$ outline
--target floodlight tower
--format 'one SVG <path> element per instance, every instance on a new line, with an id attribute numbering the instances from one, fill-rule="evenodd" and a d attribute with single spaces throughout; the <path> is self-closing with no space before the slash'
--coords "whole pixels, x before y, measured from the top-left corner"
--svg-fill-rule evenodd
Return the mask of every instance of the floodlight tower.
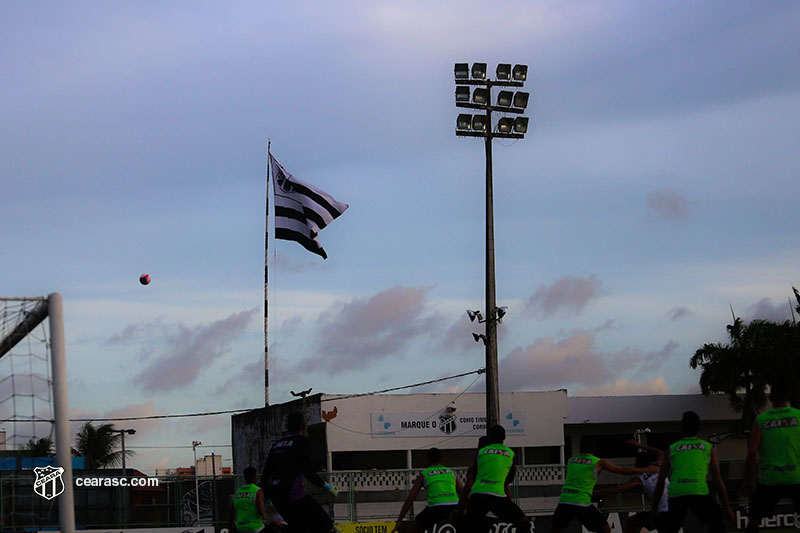
<path id="1" fill-rule="evenodd" d="M 494 247 L 492 152 L 492 140 L 496 138 L 513 139 L 522 139 L 527 131 L 529 118 L 521 116 L 525 111 L 530 96 L 528 92 L 510 90 L 514 88 L 522 88 L 526 80 L 528 67 L 524 65 L 498 64 L 495 81 L 487 78 L 487 63 L 473 63 L 470 69 L 469 63 L 456 63 L 454 69 L 456 107 L 479 110 L 484 113 L 474 114 L 463 113 L 458 115 L 456 123 L 456 136 L 485 138 L 486 172 L 486 262 L 485 270 L 486 284 L 485 309 L 488 316 L 485 320 L 485 332 L 484 339 L 486 354 L 486 400 L 487 428 L 499 422 L 499 394 L 496 327 L 499 319 L 496 303 Z M 505 114 L 495 124 L 492 119 L 492 111 Z M 494 105 L 492 95 L 492 87 L 501 87 Z M 515 119 L 505 115 L 507 114 L 518 115 Z"/>

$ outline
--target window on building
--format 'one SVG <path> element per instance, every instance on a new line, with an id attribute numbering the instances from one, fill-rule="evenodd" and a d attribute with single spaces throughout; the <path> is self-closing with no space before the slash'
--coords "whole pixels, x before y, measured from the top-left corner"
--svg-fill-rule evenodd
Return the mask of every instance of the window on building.
<path id="1" fill-rule="evenodd" d="M 646 434 L 646 442 L 648 445 L 666 452 L 670 444 L 680 439 L 681 434 L 677 432 L 675 433 L 652 433 Z"/>
<path id="2" fill-rule="evenodd" d="M 596 435 L 592 436 L 596 441 L 596 456 L 603 458 L 630 458 L 635 457 L 637 449 L 625 442 L 633 437 L 627 433 L 625 434 L 603 435 Z"/>
<path id="3" fill-rule="evenodd" d="M 442 464 L 451 467 L 465 467 L 470 465 L 474 461 L 477 451 L 475 448 L 470 448 L 466 449 L 441 449 L 442 459 Z M 427 465 L 427 449 L 420 449 L 418 450 L 412 450 L 412 468 L 425 468 Z"/>
<path id="4" fill-rule="evenodd" d="M 524 464 L 529 465 L 558 464 L 560 463 L 560 447 L 556 446 L 548 446 L 544 447 L 525 447 L 524 452 L 525 459 Z"/>

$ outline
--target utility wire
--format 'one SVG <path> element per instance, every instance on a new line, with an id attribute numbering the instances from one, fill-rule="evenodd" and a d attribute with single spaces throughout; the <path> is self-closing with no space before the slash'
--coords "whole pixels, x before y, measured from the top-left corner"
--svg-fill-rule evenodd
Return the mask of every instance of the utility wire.
<path id="1" fill-rule="evenodd" d="M 405 389 L 431 384 L 448 380 L 462 377 L 473 374 L 483 374 L 485 371 L 484 367 L 479 369 L 459 374 L 436 379 L 404 386 L 397 387 L 364 393 L 345 395 L 322 399 L 320 401 L 322 402 L 335 401 L 352 398 L 375 395 Z"/>
<path id="2" fill-rule="evenodd" d="M 82 418 L 70 419 L 71 422 L 102 422 L 125 421 L 179 418 L 209 416 L 225 414 L 251 412 L 262 408 L 245 408 L 241 409 L 194 413 L 161 415 L 138 416 L 130 417 L 100 418 Z M 370 392 L 337 396 L 321 399 L 320 402 L 336 401 L 345 399 L 369 396 L 375 395 L 432 384 L 462 377 L 473 374 L 477 374 L 479 376 L 485 372 L 484 367 L 479 369 L 454 375 L 412 384 Z"/>

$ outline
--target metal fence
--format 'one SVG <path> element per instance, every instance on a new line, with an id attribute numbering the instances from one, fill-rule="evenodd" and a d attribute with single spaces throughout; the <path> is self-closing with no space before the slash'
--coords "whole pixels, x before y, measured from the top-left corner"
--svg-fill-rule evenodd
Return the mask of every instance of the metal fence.
<path id="1" fill-rule="evenodd" d="M 137 527 L 180 527 L 201 524 L 221 528 L 227 526 L 227 516 L 232 494 L 244 482 L 237 476 L 197 477 L 159 477 L 159 487 L 75 487 L 76 525 L 86 529 Z M 321 475 L 341 490 L 335 498 L 317 487 L 308 487 L 310 493 L 338 523 L 377 520 L 395 520 L 420 470 L 411 470 L 339 471 Z M 58 497 L 48 500 L 34 492 L 34 476 L 32 472 L 20 471 L 0 474 L 0 514 L 3 518 L 3 530 L 58 528 Z M 513 499 L 529 515 L 551 514 L 557 503 L 565 472 L 564 465 L 519 466 L 511 490 Z M 604 510 L 638 510 L 644 507 L 640 494 L 612 497 L 603 503 Z M 737 461 L 720 464 L 723 476 L 734 490 L 743 478 L 743 464 Z M 602 472 L 598 486 L 608 486 L 626 482 L 630 477 Z M 425 507 L 425 494 L 422 490 L 413 505 L 410 518 Z M 457 475 L 464 480 L 467 468 L 453 468 Z M 102 469 L 92 475 L 104 480 Z M 735 501 L 738 495 L 732 489 L 731 500 Z"/>

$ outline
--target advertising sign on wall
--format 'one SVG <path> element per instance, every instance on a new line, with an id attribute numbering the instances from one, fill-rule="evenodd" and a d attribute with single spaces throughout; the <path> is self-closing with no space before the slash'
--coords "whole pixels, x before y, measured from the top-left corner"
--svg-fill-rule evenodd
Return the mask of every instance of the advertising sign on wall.
<path id="1" fill-rule="evenodd" d="M 484 412 L 460 412 L 451 407 L 434 414 L 409 412 L 401 413 L 395 413 L 385 412 L 371 413 L 371 436 L 376 437 L 427 437 L 456 436 L 474 436 L 478 437 L 486 433 L 486 417 Z M 506 431 L 506 435 L 525 435 L 525 413 L 521 411 L 502 411 L 501 416 L 501 422 Z"/>

